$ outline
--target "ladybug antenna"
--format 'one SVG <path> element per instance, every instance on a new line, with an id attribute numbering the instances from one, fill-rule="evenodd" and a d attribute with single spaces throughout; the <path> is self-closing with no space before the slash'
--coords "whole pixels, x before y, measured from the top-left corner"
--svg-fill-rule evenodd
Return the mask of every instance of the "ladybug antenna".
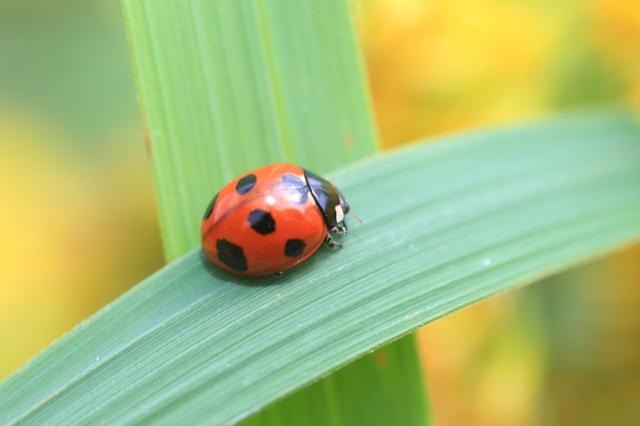
<path id="1" fill-rule="evenodd" d="M 365 224 L 364 220 L 359 216 L 357 215 L 355 211 L 351 208 L 350 210 L 350 214 L 361 224 Z"/>

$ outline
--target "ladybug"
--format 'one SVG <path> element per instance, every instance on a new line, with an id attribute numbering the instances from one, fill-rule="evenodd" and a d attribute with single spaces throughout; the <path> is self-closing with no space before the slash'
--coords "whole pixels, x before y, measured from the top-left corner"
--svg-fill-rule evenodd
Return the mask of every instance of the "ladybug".
<path id="1" fill-rule="evenodd" d="M 346 235 L 347 229 L 344 219 L 350 208 L 342 193 L 327 180 L 299 166 L 285 163 L 277 163 L 256 169 L 233 180 L 225 186 L 215 195 L 205 211 L 201 229 L 202 245 L 206 257 L 217 266 L 234 274 L 246 276 L 282 275 L 283 271 L 293 267 L 307 259 L 325 242 L 332 248 L 342 246 L 335 240 L 334 235 Z"/>

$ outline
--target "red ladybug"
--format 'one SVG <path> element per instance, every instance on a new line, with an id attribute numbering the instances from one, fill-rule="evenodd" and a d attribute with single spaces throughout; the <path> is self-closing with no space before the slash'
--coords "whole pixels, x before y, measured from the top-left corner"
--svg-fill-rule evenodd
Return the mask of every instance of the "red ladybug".
<path id="1" fill-rule="evenodd" d="M 203 249 L 208 259 L 221 268 L 238 275 L 257 276 L 272 274 L 280 276 L 284 270 L 291 268 L 308 258 L 326 241 L 330 247 L 340 247 L 331 234 L 344 235 L 348 231 L 343 218 L 349 211 L 349 205 L 336 187 L 325 179 L 296 165 L 283 163 L 276 163 L 250 172 L 235 179 L 221 189 L 210 203 L 204 215 L 201 232 Z"/>

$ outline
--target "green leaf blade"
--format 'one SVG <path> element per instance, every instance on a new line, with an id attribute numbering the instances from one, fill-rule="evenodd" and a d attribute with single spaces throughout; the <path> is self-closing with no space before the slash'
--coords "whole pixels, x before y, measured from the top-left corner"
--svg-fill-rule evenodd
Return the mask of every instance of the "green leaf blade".
<path id="1" fill-rule="evenodd" d="M 230 179 L 254 167 L 277 161 L 294 162 L 321 173 L 373 153 L 378 146 L 363 78 L 362 65 L 347 3 L 342 0 L 331 0 L 314 4 L 288 0 L 271 1 L 183 2 L 134 0 L 124 2 L 138 78 L 138 88 L 146 114 L 152 149 L 152 160 L 165 253 L 170 260 L 199 244 L 198 232 L 202 210 L 214 193 Z M 394 379 L 411 388 L 410 382 L 423 383 L 410 367 Z M 408 413 L 425 413 L 424 403 L 396 406 Z M 347 401 L 364 398 L 341 389 L 331 397 Z M 286 401 L 270 410 L 290 411 Z M 419 367 L 415 348 L 407 353 L 414 356 L 414 369 Z M 389 364 L 393 364 L 397 351 L 391 351 Z M 322 405 L 319 400 L 308 400 L 309 404 Z M 423 391 L 415 397 L 427 401 Z M 379 374 L 372 368 L 368 376 Z M 315 398 L 321 394 L 310 389 Z M 374 399 L 374 391 L 366 395 Z"/>
<path id="2" fill-rule="evenodd" d="M 290 161 L 322 173 L 376 152 L 377 142 L 363 77 L 361 60 L 346 3 L 342 0 L 332 0 L 311 5 L 291 0 L 265 3 L 261 1 L 216 2 L 177 2 L 169 0 L 125 0 L 124 4 L 140 95 L 153 148 L 151 156 L 161 224 L 167 257 L 172 259 L 199 245 L 198 225 L 207 202 L 221 186 L 242 172 L 277 161 Z"/>
<path id="3" fill-rule="evenodd" d="M 520 285 L 639 240 L 640 232 L 640 131 L 629 117 L 614 115 L 591 116 L 542 123 L 525 128 L 455 137 L 445 142 L 417 146 L 362 162 L 335 176 L 354 206 L 366 220 L 366 225 L 353 226 L 344 248 L 337 253 L 324 250 L 276 283 L 269 279 L 239 279 L 213 269 L 196 250 L 174 262 L 70 333 L 0 386 L 0 423 L 85 422 L 100 421 L 130 423 L 152 419 L 161 422 L 226 423 L 238 420 L 295 389 L 429 321 L 515 285 Z"/>

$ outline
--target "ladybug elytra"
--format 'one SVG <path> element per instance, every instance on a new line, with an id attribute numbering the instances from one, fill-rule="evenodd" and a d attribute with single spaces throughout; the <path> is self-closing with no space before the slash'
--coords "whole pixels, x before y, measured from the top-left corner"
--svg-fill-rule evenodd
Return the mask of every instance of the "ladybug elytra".
<path id="1" fill-rule="evenodd" d="M 205 211 L 201 230 L 203 250 L 210 261 L 221 268 L 235 274 L 244 276 L 281 275 L 283 271 L 293 267 L 308 258 L 325 242 L 331 247 L 340 247 L 332 235 L 344 235 L 348 231 L 343 217 L 349 212 L 349 205 L 340 191 L 332 184 L 323 178 L 296 165 L 284 163 L 277 163 L 254 170 L 231 181 L 216 194 Z"/>

